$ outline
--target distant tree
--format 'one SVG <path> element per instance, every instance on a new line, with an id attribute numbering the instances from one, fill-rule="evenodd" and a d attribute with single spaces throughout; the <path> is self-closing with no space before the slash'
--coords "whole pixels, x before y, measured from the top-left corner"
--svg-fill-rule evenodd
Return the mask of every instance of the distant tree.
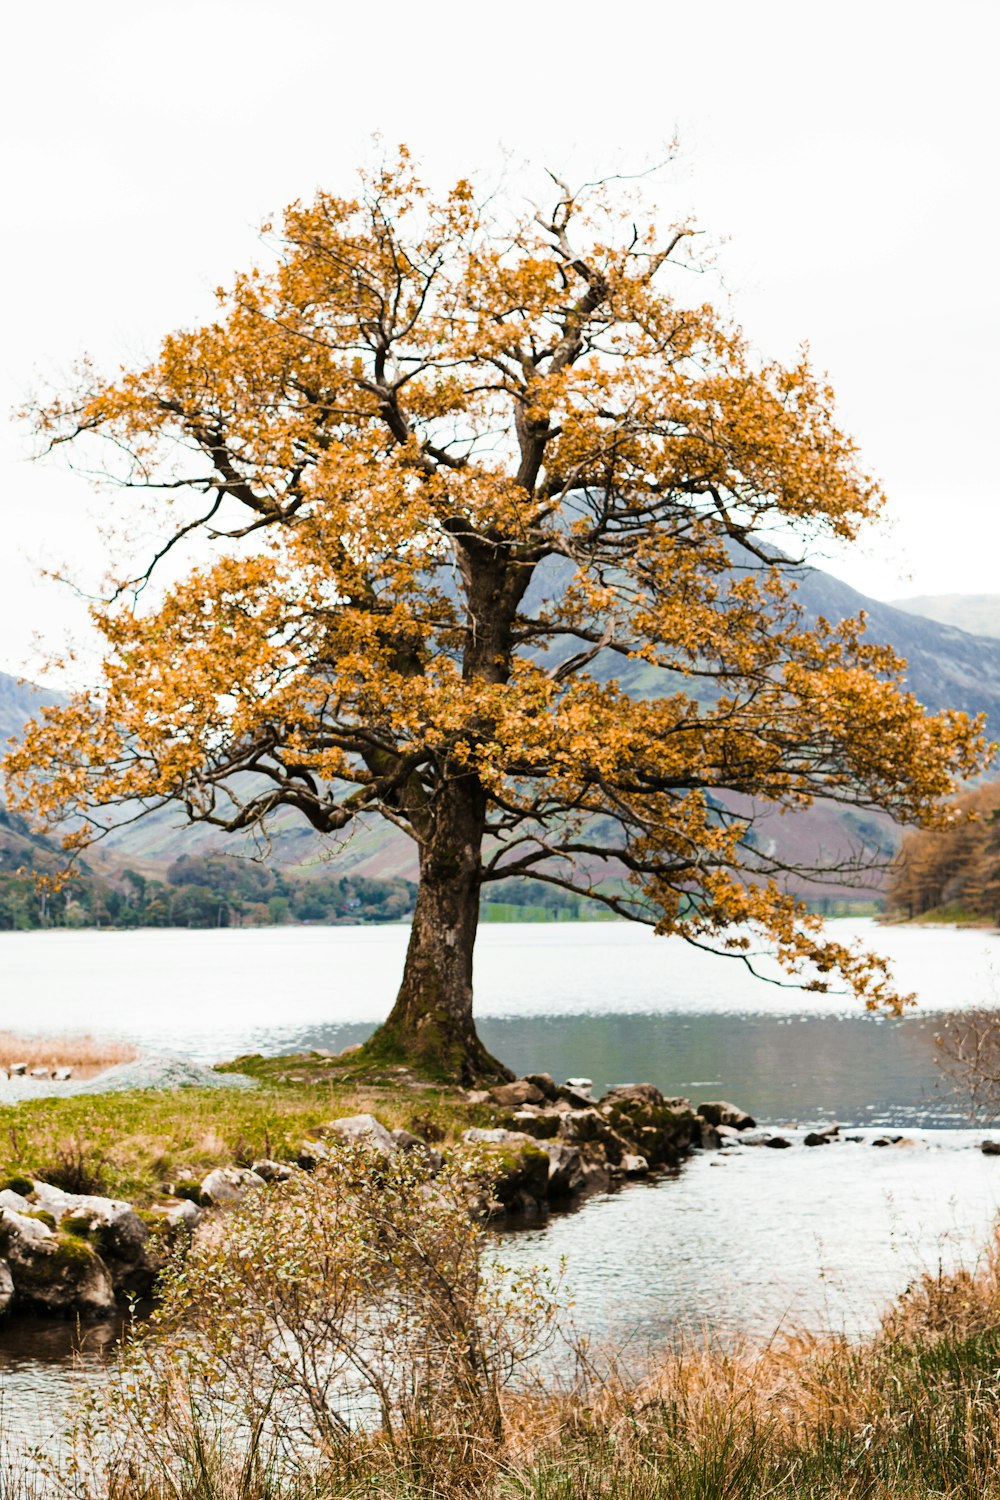
<path id="1" fill-rule="evenodd" d="M 787 367 L 760 359 L 721 313 L 693 302 L 689 226 L 659 230 L 633 191 L 610 183 L 575 192 L 555 181 L 545 207 L 521 211 L 462 182 L 440 198 L 426 190 L 405 155 L 363 177 L 354 198 L 322 194 L 285 212 L 270 267 L 238 277 L 213 323 L 168 337 L 154 361 L 104 380 L 85 367 L 79 387 L 33 414 L 49 447 L 72 443 L 111 479 L 164 500 L 164 539 L 139 577 L 125 578 L 95 617 L 108 643 L 103 684 L 30 724 L 6 765 L 12 797 L 53 826 L 72 817 L 80 848 L 118 817 L 168 803 L 226 830 L 265 829 L 279 809 L 294 809 L 325 835 L 381 815 L 416 841 L 419 889 L 401 990 L 370 1054 L 413 1056 L 464 1079 L 496 1071 L 472 1024 L 472 958 L 482 889 L 520 875 L 595 897 L 617 913 L 749 959 L 750 929 L 771 938 L 788 969 L 816 966 L 820 988 L 838 973 L 870 1004 L 896 1001 L 882 963 L 832 940 L 785 889 L 789 868 L 748 836 L 760 803 L 798 809 L 818 796 L 920 823 L 980 760 L 976 730 L 958 713 L 929 717 L 900 684 L 901 663 L 863 640 L 861 621 L 810 625 L 799 616 L 781 547 L 852 538 L 882 500 L 834 418 L 831 392 L 803 359 Z M 201 538 L 215 549 L 203 565 L 150 604 L 142 586 L 172 548 Z M 641 671 L 658 696 L 630 696 L 618 678 Z"/>
<path id="2" fill-rule="evenodd" d="M 1000 921 L 1000 779 L 968 790 L 954 798 L 948 807 L 948 819 L 943 827 L 907 832 L 892 870 L 887 894 L 889 909 L 909 918 L 947 907 L 959 908 L 969 915 Z"/>

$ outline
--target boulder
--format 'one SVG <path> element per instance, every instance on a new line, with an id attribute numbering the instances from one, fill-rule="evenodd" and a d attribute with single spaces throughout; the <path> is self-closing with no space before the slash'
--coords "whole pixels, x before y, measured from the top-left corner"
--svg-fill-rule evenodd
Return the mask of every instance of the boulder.
<path id="1" fill-rule="evenodd" d="M 6 1261 L 18 1301 L 38 1310 L 60 1315 L 87 1318 L 108 1316 L 116 1310 L 115 1293 L 110 1271 L 92 1245 L 85 1239 L 72 1234 L 55 1231 L 41 1220 L 4 1208 L 0 1213 L 0 1251 Z"/>
<path id="2" fill-rule="evenodd" d="M 347 1057 L 355 1055 L 363 1050 L 363 1043 L 355 1043 L 344 1047 L 337 1055 L 341 1058 Z"/>
<path id="3" fill-rule="evenodd" d="M 333 1120 L 322 1127 L 322 1134 L 347 1144 L 362 1145 L 386 1157 L 395 1155 L 399 1148 L 388 1130 L 372 1114 L 362 1114 Z"/>
<path id="4" fill-rule="evenodd" d="M 466 1099 L 470 1104 L 477 1105 L 488 1104 L 490 1101 L 490 1094 L 488 1090 L 478 1089 L 466 1090 Z"/>
<path id="5" fill-rule="evenodd" d="M 34 1079 L 39 1080 L 48 1080 L 50 1077 L 50 1070 L 45 1067 L 39 1066 L 31 1069 L 29 1076 Z"/>
<path id="6" fill-rule="evenodd" d="M 575 1088 L 568 1085 L 563 1085 L 557 1087 L 557 1099 L 576 1109 L 595 1107 L 596 1102 L 588 1091 Z"/>
<path id="7" fill-rule="evenodd" d="M 554 1109 L 540 1110 L 529 1106 L 513 1112 L 512 1121 L 516 1129 L 539 1139 L 550 1139 L 558 1135 L 563 1115 Z"/>
<path id="8" fill-rule="evenodd" d="M 64 1066 L 53 1071 L 52 1076 L 53 1080 L 58 1081 L 69 1081 L 72 1077 L 72 1069 Z"/>
<path id="9" fill-rule="evenodd" d="M 513 1107 L 526 1104 L 542 1104 L 546 1097 L 542 1090 L 524 1078 L 498 1086 L 491 1090 L 492 1101 L 503 1107 Z"/>
<path id="10" fill-rule="evenodd" d="M 265 1186 L 264 1180 L 251 1170 L 233 1165 L 215 1169 L 206 1176 L 200 1185 L 203 1202 L 211 1206 L 231 1206 L 240 1203 L 250 1191 Z"/>
<path id="11" fill-rule="evenodd" d="M 994 1140 L 984 1140 L 981 1144 L 980 1149 L 983 1155 L 992 1156 L 1000 1156 L 1000 1141 Z"/>
<path id="12" fill-rule="evenodd" d="M 727 1125 L 741 1131 L 754 1128 L 756 1123 L 752 1116 L 731 1103 L 724 1101 L 710 1101 L 698 1104 L 697 1113 L 714 1126 Z"/>
<path id="13" fill-rule="evenodd" d="M 492 1192 L 495 1200 L 507 1211 L 515 1212 L 534 1209 L 548 1197 L 549 1185 L 550 1159 L 546 1150 L 529 1135 L 500 1128 L 481 1128 L 473 1127 L 463 1132 L 463 1142 L 487 1148 L 493 1169 Z"/>
<path id="14" fill-rule="evenodd" d="M 297 1164 L 302 1170 L 313 1171 L 323 1161 L 329 1160 L 330 1153 L 327 1147 L 317 1139 L 305 1139 L 297 1156 Z"/>
<path id="15" fill-rule="evenodd" d="M 676 1164 L 700 1139 L 701 1121 L 686 1098 L 665 1099 L 659 1090 L 651 1084 L 622 1085 L 609 1091 L 601 1100 L 600 1113 L 619 1138 L 626 1143 L 625 1150 L 630 1153 L 644 1156 L 651 1168 Z M 615 1160 L 609 1151 L 609 1160 Z"/>
<path id="16" fill-rule="evenodd" d="M 6 1312 L 14 1296 L 14 1284 L 10 1269 L 6 1261 L 0 1260 L 0 1317 Z"/>
<path id="17" fill-rule="evenodd" d="M 524 1081 L 533 1085 L 540 1090 L 547 1100 L 554 1101 L 557 1096 L 557 1087 L 552 1077 L 547 1073 L 524 1074 Z"/>
<path id="18" fill-rule="evenodd" d="M 718 1128 L 698 1116 L 698 1139 L 697 1144 L 701 1150 L 716 1150 L 721 1148 L 722 1138 Z"/>
<path id="19" fill-rule="evenodd" d="M 831 1143 L 832 1137 L 829 1133 L 823 1132 L 811 1131 L 806 1134 L 803 1142 L 806 1147 L 812 1147 L 825 1146 Z"/>
<path id="20" fill-rule="evenodd" d="M 627 1153 L 623 1156 L 620 1166 L 621 1171 L 626 1177 L 633 1178 L 647 1175 L 649 1171 L 649 1164 L 643 1155 Z"/>
<path id="21" fill-rule="evenodd" d="M 161 1219 L 171 1228 L 183 1228 L 192 1232 L 202 1220 L 203 1211 L 189 1199 L 181 1199 L 152 1205 L 151 1212 Z"/>
<path id="22" fill-rule="evenodd" d="M 392 1140 L 403 1153 L 417 1155 L 433 1173 L 440 1171 L 444 1164 L 444 1158 L 441 1152 L 432 1147 L 426 1140 L 404 1129 L 399 1128 L 391 1131 Z"/>
<path id="23" fill-rule="evenodd" d="M 253 1173 L 267 1183 L 287 1181 L 291 1179 L 295 1170 L 291 1164 L 268 1159 L 261 1159 L 253 1162 L 250 1169 Z"/>
<path id="24" fill-rule="evenodd" d="M 150 1247 L 148 1227 L 128 1202 L 95 1195 L 70 1193 L 37 1180 L 34 1185 L 35 1207 L 51 1215 L 58 1227 L 86 1240 L 96 1248 L 110 1272 L 115 1291 L 143 1295 L 150 1291 L 162 1261 Z"/>
<path id="25" fill-rule="evenodd" d="M 565 1080 L 565 1085 L 572 1089 L 584 1092 L 589 1092 L 593 1086 L 593 1082 L 591 1079 L 582 1077 L 576 1077 Z"/>
<path id="26" fill-rule="evenodd" d="M 783 1149 L 790 1148 L 792 1144 L 788 1139 L 782 1136 L 770 1136 L 761 1143 L 766 1147 L 772 1149 Z"/>
<path id="27" fill-rule="evenodd" d="M 27 1064 L 24 1062 L 12 1062 L 9 1069 L 11 1076 L 25 1076 L 27 1069 Z"/>
<path id="28" fill-rule="evenodd" d="M 584 1181 L 583 1167 L 580 1150 L 575 1147 L 561 1142 L 549 1141 L 542 1146 L 549 1159 L 548 1178 L 548 1197 L 555 1198 L 567 1196 L 575 1192 L 582 1186 Z"/>
<path id="29" fill-rule="evenodd" d="M 608 1090 L 601 1098 L 601 1109 L 606 1110 L 615 1104 L 640 1104 L 655 1108 L 663 1107 L 666 1102 L 660 1090 L 651 1084 L 641 1083 L 615 1086 Z M 687 1100 L 675 1100 L 672 1104 L 681 1104 L 689 1107 Z"/>

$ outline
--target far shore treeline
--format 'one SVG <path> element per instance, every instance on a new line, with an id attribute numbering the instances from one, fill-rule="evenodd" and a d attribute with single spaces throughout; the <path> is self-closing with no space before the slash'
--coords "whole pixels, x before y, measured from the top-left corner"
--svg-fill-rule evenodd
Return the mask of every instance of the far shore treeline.
<path id="1" fill-rule="evenodd" d="M 270 925 L 383 923 L 410 919 L 415 906 L 416 884 L 404 878 L 324 875 L 294 876 L 249 859 L 220 855 L 182 856 L 155 877 L 128 867 L 109 875 L 83 865 L 62 888 L 51 889 L 37 879 L 38 871 L 20 864 L 13 868 L 0 847 L 0 932 L 49 928 L 181 928 L 254 927 Z M 492 889 L 483 904 L 484 920 L 560 921 L 606 916 L 603 910 L 575 895 L 527 881 L 510 880 Z"/>

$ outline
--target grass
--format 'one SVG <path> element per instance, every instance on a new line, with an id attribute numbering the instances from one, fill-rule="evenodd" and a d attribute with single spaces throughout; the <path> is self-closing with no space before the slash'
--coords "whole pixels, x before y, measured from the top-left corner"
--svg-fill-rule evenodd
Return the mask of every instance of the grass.
<path id="1" fill-rule="evenodd" d="M 113 1478 L 85 1492 L 96 1500 L 174 1500 L 181 1495 L 211 1500 L 467 1500 L 705 1500 L 1000 1500 L 1000 1283 L 996 1243 L 977 1275 L 926 1276 L 890 1308 L 876 1337 L 855 1346 L 840 1338 L 791 1338 L 779 1347 L 725 1351 L 707 1346 L 681 1348 L 662 1354 L 640 1380 L 630 1380 L 610 1362 L 600 1369 L 591 1357 L 572 1389 L 523 1389 L 506 1397 L 502 1446 L 484 1444 L 482 1462 L 449 1470 L 436 1461 L 430 1487 L 402 1466 L 380 1433 L 362 1430 L 335 1462 L 302 1456 L 291 1467 L 262 1446 L 248 1452 L 226 1438 L 223 1426 L 181 1406 L 167 1465 L 158 1457 L 132 1453 Z M 0 1487 L 9 1500 L 49 1492 Z"/>
<path id="2" fill-rule="evenodd" d="M 951 925 L 990 929 L 995 928 L 996 924 L 992 918 L 972 911 L 957 902 L 954 902 L 932 908 L 913 917 L 907 917 L 897 912 L 891 913 L 886 920 L 891 924 L 908 925 Z"/>
<path id="3" fill-rule="evenodd" d="M 137 1049 L 129 1043 L 95 1039 L 89 1036 L 26 1037 L 0 1030 L 0 1067 L 9 1070 L 15 1063 L 24 1063 L 29 1071 L 36 1067 L 44 1067 L 50 1070 L 69 1067 L 77 1078 L 88 1078 L 110 1066 L 133 1060 L 138 1054 Z"/>
<path id="4" fill-rule="evenodd" d="M 336 1116 L 373 1112 L 389 1128 L 402 1127 L 433 1141 L 456 1140 L 469 1125 L 491 1123 L 490 1108 L 469 1105 L 460 1092 L 425 1083 L 403 1069 L 352 1069 L 342 1061 L 314 1053 L 295 1058 L 243 1058 L 227 1066 L 257 1078 L 257 1088 L 156 1090 L 39 1099 L 0 1109 L 0 1185 L 19 1178 L 64 1181 L 71 1166 L 79 1182 L 90 1181 L 88 1189 L 144 1205 L 161 1197 L 169 1185 L 198 1182 L 214 1167 L 266 1157 L 295 1159 L 307 1134 Z"/>

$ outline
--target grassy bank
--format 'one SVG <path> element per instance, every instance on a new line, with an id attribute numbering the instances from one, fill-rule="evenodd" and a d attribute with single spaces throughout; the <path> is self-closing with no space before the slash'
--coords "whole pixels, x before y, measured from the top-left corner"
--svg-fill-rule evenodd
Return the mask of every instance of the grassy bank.
<path id="1" fill-rule="evenodd" d="M 573 1386 L 559 1391 L 529 1386 L 503 1395 L 502 1429 L 462 1435 L 428 1426 L 410 1445 L 383 1430 L 358 1431 L 333 1454 L 292 1461 L 259 1433 L 244 1447 L 235 1443 L 176 1380 L 168 1394 L 170 1450 L 163 1450 L 162 1435 L 140 1432 L 124 1462 L 95 1486 L 62 1491 L 12 1476 L 1 1493 L 9 1500 L 64 1493 L 104 1500 L 352 1500 L 606 1500 L 968 1500 L 1000 1497 L 1000 1286 L 995 1245 L 976 1276 L 926 1277 L 889 1308 L 878 1336 L 862 1344 L 803 1337 L 758 1352 L 689 1347 L 663 1354 L 640 1379 L 629 1379 L 611 1364 L 586 1355 Z"/>
<path id="2" fill-rule="evenodd" d="M 455 1141 L 468 1126 L 491 1123 L 493 1110 L 469 1104 L 461 1092 L 424 1082 L 404 1069 L 362 1070 L 316 1053 L 293 1058 L 242 1058 L 226 1066 L 254 1077 L 258 1086 L 252 1089 L 209 1089 L 154 1090 L 38 1099 L 0 1108 L 0 1182 L 36 1177 L 77 1192 L 97 1192 L 131 1201 L 140 1207 L 162 1196 L 167 1185 L 195 1184 L 214 1168 L 266 1157 L 295 1160 L 305 1136 L 335 1116 L 373 1112 L 388 1128 L 404 1128 L 435 1142 Z"/>

